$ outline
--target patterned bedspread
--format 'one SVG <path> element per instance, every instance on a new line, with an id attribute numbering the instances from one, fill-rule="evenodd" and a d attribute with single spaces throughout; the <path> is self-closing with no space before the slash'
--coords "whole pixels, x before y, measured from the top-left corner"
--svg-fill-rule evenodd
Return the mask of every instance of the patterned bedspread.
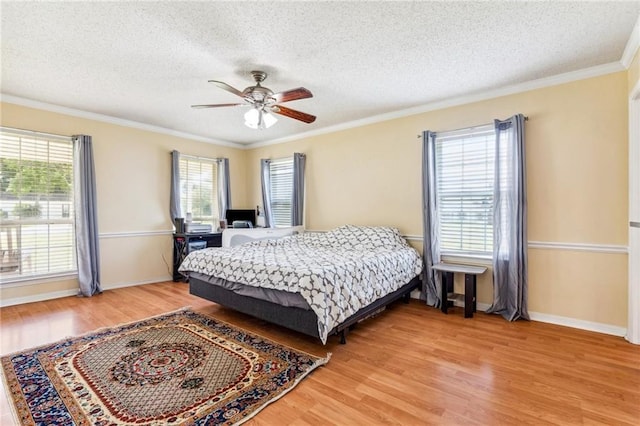
<path id="1" fill-rule="evenodd" d="M 385 227 L 366 227 L 346 225 L 325 233 L 305 233 L 274 240 L 260 240 L 234 247 L 199 250 L 190 253 L 179 268 L 181 272 L 197 272 L 252 286 L 282 290 L 301 294 L 318 317 L 318 329 L 321 340 L 325 344 L 329 331 L 363 307 L 401 287 L 422 271 L 422 258 L 400 235 L 397 229 Z"/>

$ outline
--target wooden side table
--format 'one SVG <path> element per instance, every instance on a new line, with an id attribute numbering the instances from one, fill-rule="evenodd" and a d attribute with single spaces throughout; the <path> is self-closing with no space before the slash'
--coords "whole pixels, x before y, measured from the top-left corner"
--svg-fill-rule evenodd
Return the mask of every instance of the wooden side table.
<path id="1" fill-rule="evenodd" d="M 456 300 L 461 297 L 464 297 L 464 318 L 472 318 L 473 314 L 476 310 L 476 276 L 484 273 L 488 268 L 481 266 L 446 263 L 442 262 L 437 264 L 432 267 L 433 270 L 438 271 L 442 273 L 441 304 L 441 309 L 443 313 L 447 314 L 448 306 L 450 300 Z M 465 288 L 464 295 L 458 294 L 453 292 L 454 277 L 454 273 L 465 273 Z"/>

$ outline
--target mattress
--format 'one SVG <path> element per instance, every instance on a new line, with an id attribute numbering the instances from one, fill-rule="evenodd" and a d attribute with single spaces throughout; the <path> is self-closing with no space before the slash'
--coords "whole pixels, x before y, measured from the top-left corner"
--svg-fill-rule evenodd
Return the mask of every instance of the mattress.
<path id="1" fill-rule="evenodd" d="M 263 240 L 246 243 L 235 247 L 212 248 L 191 252 L 180 266 L 180 272 L 190 274 L 197 273 L 252 287 L 277 290 L 298 294 L 305 300 L 318 319 L 318 335 L 324 343 L 329 331 L 362 308 L 395 291 L 410 281 L 422 271 L 422 258 L 400 235 L 398 229 L 385 227 L 361 227 L 348 225 L 323 233 L 304 233 L 275 240 Z"/>
<path id="2" fill-rule="evenodd" d="M 239 295 L 252 297 L 274 303 L 286 307 L 293 307 L 306 310 L 310 310 L 310 306 L 300 294 L 281 290 L 250 286 L 244 284 L 206 275 L 196 272 L 191 272 L 190 277 L 195 278 L 208 283 L 211 285 L 218 286 L 230 290 Z"/>

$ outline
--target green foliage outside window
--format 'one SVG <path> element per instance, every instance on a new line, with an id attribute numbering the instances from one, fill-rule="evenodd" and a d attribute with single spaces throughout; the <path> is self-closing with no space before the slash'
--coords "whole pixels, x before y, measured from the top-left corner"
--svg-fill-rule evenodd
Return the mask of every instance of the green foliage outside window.
<path id="1" fill-rule="evenodd" d="M 29 160 L 24 160 L 20 161 L 15 159 L 0 158 L 0 194 L 25 195 L 38 195 L 49 194 L 70 195 L 72 188 L 72 165 L 67 163 L 49 163 L 41 161 Z"/>

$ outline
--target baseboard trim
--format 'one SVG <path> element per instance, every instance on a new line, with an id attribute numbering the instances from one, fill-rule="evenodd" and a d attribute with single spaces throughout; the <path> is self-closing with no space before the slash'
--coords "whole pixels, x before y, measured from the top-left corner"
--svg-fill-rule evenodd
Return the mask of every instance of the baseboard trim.
<path id="1" fill-rule="evenodd" d="M 601 333 L 611 335 L 622 337 L 626 336 L 627 330 L 625 327 L 621 327 L 600 323 L 572 318 L 534 312 L 530 312 L 530 318 L 534 321 L 542 322 L 574 328 Z"/>
<path id="2" fill-rule="evenodd" d="M 159 277 L 155 278 L 141 281 L 128 281 L 110 284 L 108 285 L 103 285 L 103 290 L 111 290 L 121 288 L 157 283 L 169 281 L 172 281 L 172 277 L 169 275 Z"/>
<path id="3" fill-rule="evenodd" d="M 6 299 L 0 300 L 0 307 L 5 307 L 24 304 L 43 301 L 66 297 L 75 296 L 79 293 L 77 289 L 70 289 L 68 290 L 64 290 L 52 292 L 38 294 L 29 296 Z"/>
<path id="4" fill-rule="evenodd" d="M 626 336 L 627 329 L 623 327 L 619 327 L 606 324 L 572 318 L 536 312 L 529 312 L 530 319 L 534 321 L 547 323 L 595 332 L 622 337 Z M 477 310 L 484 312 L 490 307 L 490 304 L 482 303 L 477 303 Z"/>
<path id="5" fill-rule="evenodd" d="M 541 322 L 589 331 L 620 337 L 625 337 L 627 333 L 627 329 L 623 327 L 572 318 L 536 312 L 529 312 L 530 318 L 533 321 Z M 485 312 L 490 306 L 490 304 L 477 302 L 477 311 Z M 464 307 L 464 302 L 456 300 L 453 304 L 458 307 Z M 417 297 L 419 297 L 419 293 L 417 293 Z M 414 297 L 413 292 L 411 297 Z"/>
<path id="6" fill-rule="evenodd" d="M 78 289 L 70 289 L 66 290 L 43 293 L 30 296 L 20 297 L 0 300 L 0 307 L 5 307 L 49 300 L 78 295 Z M 102 286 L 102 291 L 128 287 L 170 281 L 172 281 L 172 277 L 169 275 L 168 275 L 146 280 L 121 282 Z"/>

